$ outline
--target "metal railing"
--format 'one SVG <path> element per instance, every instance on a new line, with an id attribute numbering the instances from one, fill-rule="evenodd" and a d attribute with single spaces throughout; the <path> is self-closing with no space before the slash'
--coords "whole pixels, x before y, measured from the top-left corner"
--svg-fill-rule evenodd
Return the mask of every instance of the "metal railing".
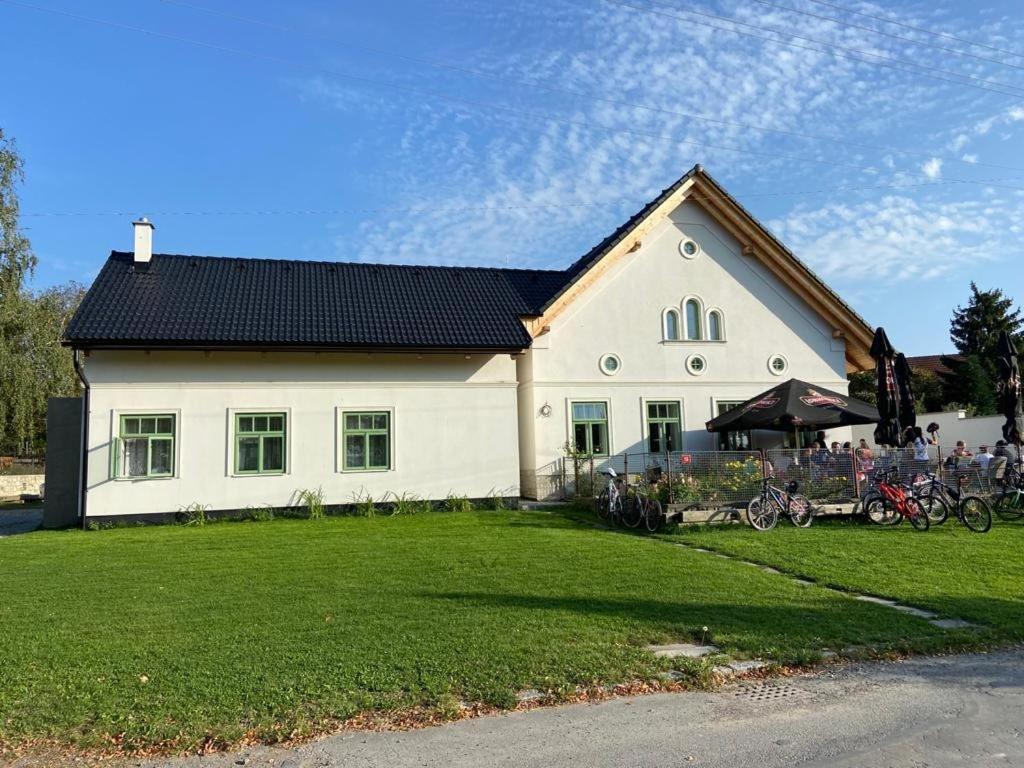
<path id="1" fill-rule="evenodd" d="M 633 484 L 645 486 L 664 503 L 690 505 L 707 509 L 743 505 L 759 493 L 765 474 L 782 482 L 797 481 L 800 493 L 817 502 L 839 503 L 856 501 L 873 485 L 875 473 L 895 466 L 902 481 L 908 483 L 927 472 L 954 486 L 963 477 L 968 492 L 990 495 L 1000 492 L 1008 463 L 1000 459 L 978 461 L 976 450 L 973 456 L 950 456 L 950 450 L 928 445 L 928 459 L 916 458 L 914 449 L 845 448 L 834 451 L 815 449 L 771 449 L 755 451 L 691 451 L 660 453 L 643 452 L 625 453 L 608 456 L 569 456 L 564 459 L 561 484 L 564 498 L 593 497 L 608 482 L 601 471 L 610 468 Z"/>

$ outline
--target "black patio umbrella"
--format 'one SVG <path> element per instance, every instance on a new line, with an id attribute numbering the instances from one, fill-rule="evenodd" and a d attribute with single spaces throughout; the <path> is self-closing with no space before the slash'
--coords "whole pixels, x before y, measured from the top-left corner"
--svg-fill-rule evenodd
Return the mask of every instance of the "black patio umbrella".
<path id="1" fill-rule="evenodd" d="M 912 371 L 903 353 L 898 353 L 895 358 L 894 365 L 898 395 L 898 415 L 900 426 L 904 431 L 909 427 L 916 427 L 916 406 L 912 380 Z"/>
<path id="2" fill-rule="evenodd" d="M 821 429 L 860 424 L 876 423 L 879 418 L 877 409 L 872 405 L 861 400 L 798 380 L 791 379 L 749 400 L 706 423 L 707 430 L 711 432 L 724 432 L 753 429 L 780 431 L 790 431 L 802 428 Z"/>
<path id="3" fill-rule="evenodd" d="M 880 327 L 876 330 L 869 354 L 876 362 L 876 374 L 878 425 L 874 433 L 876 444 L 895 446 L 899 444 L 901 435 L 899 413 L 899 395 L 894 362 L 895 351 L 888 339 L 884 329 Z"/>
<path id="4" fill-rule="evenodd" d="M 1003 436 L 1006 441 L 1019 446 L 1024 438 L 1024 403 L 1022 403 L 1022 390 L 1021 373 L 1016 348 L 1010 335 L 1005 330 L 1000 333 L 997 349 L 998 353 L 997 364 L 999 376 L 998 388 L 999 392 L 1000 410 L 1006 419 L 1002 429 Z"/>

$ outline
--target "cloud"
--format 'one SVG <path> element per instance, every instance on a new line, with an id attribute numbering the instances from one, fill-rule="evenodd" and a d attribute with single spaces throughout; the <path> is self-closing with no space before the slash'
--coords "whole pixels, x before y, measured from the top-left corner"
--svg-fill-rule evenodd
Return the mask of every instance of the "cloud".
<path id="1" fill-rule="evenodd" d="M 976 154 L 964 154 L 961 159 L 965 162 L 971 164 L 976 164 L 980 157 Z"/>
<path id="2" fill-rule="evenodd" d="M 470 3 L 475 32 L 492 42 L 477 49 L 461 47 L 459 57 L 500 80 L 437 73 L 427 66 L 401 75 L 403 85 L 453 94 L 469 103 L 379 91 L 357 103 L 352 87 L 323 78 L 301 92 L 349 115 L 357 108 L 366 120 L 401 126 L 398 137 L 382 135 L 376 148 L 390 166 L 380 180 L 392 206 L 416 205 L 416 215 L 372 215 L 334 238 L 340 259 L 561 268 L 602 238 L 695 162 L 701 162 L 745 203 L 765 206 L 806 242 L 816 242 L 814 223 L 800 207 L 790 218 L 783 212 L 805 193 L 937 180 L 962 154 L 976 136 L 1012 121 L 1013 109 L 995 108 L 987 96 L 893 68 L 871 66 L 821 51 L 785 47 L 683 21 L 603 3 L 512 2 L 496 18 L 481 17 Z M 812 18 L 800 17 L 801 33 L 845 46 L 903 57 L 902 44 Z M 761 27 L 793 28 L 795 17 L 782 11 L 726 0 L 724 12 Z M 863 195 L 839 192 L 824 207 L 842 232 L 856 226 L 857 216 L 882 216 L 864 208 Z M 989 114 L 993 116 L 926 138 L 919 128 L 955 114 Z M 949 58 L 923 47 L 916 56 L 923 64 L 950 67 Z M 940 231 L 949 244 L 966 233 L 956 224 Z M 928 147 L 925 157 L 879 147 Z M 907 17 L 908 21 L 941 27 L 941 19 Z M 835 142 L 810 140 L 798 133 L 834 138 Z M 1006 35 L 1019 27 L 1006 21 L 999 32 Z M 546 88 L 517 85 L 517 80 L 543 83 Z M 670 13 L 689 18 L 682 7 Z M 943 143 L 953 155 L 941 157 Z"/>
<path id="3" fill-rule="evenodd" d="M 922 172 L 929 178 L 935 179 L 940 177 L 943 163 L 942 159 L 933 157 L 922 165 L 921 168 Z"/>
<path id="4" fill-rule="evenodd" d="M 829 204 L 815 209 L 802 208 L 785 217 L 770 221 L 769 227 L 826 279 L 835 281 L 837 285 L 855 287 L 867 282 L 881 290 L 887 284 L 919 280 L 930 280 L 967 268 L 980 269 L 983 265 L 1023 251 L 1010 230 L 1024 213 L 1022 203 L 1002 200 L 987 201 L 948 202 L 939 200 L 919 201 L 904 195 L 888 195 L 878 201 L 869 201 L 854 205 Z"/>

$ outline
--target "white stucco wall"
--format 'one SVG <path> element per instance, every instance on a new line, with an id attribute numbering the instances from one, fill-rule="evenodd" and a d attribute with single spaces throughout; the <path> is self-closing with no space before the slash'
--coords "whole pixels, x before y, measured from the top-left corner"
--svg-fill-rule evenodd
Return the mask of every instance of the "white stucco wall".
<path id="1" fill-rule="evenodd" d="M 931 422 L 939 424 L 939 442 L 946 454 L 955 447 L 957 441 L 962 440 L 973 451 L 982 445 L 987 445 L 990 449 L 994 448 L 996 441 L 1002 439 L 1002 427 L 1006 419 L 1001 416 L 991 416 L 960 418 L 958 411 L 918 414 L 916 424 L 924 430 Z M 874 425 L 853 427 L 854 440 L 865 439 L 869 445 L 874 447 Z"/>
<path id="2" fill-rule="evenodd" d="M 640 248 L 629 254 L 555 319 L 549 332 L 537 338 L 527 360 L 520 361 L 520 403 L 529 403 L 530 411 L 520 413 L 521 456 L 524 481 L 534 471 L 543 472 L 561 458 L 570 430 L 569 403 L 574 400 L 603 400 L 609 403 L 610 452 L 643 451 L 647 438 L 645 400 L 681 401 L 685 450 L 711 450 L 716 438 L 705 430 L 705 422 L 714 417 L 717 400 L 745 400 L 787 378 L 797 378 L 841 392 L 847 392 L 845 345 L 814 310 L 752 257 L 743 256 L 741 246 L 696 204 L 685 202 L 645 238 Z M 663 341 L 662 312 L 672 306 L 682 313 L 685 298 L 699 297 L 706 311 L 719 308 L 724 316 L 725 341 Z M 621 369 L 612 377 L 598 368 L 601 356 L 612 352 L 621 359 Z M 696 353 L 708 361 L 705 373 L 697 377 L 686 371 L 685 360 Z M 679 243 L 689 237 L 701 245 L 701 255 L 691 260 L 680 255 Z M 783 354 L 790 367 L 778 377 L 767 367 L 770 356 Z M 776 433 L 755 434 L 755 446 L 772 447 L 782 440 Z M 828 439 L 849 440 L 849 429 L 831 432 Z M 549 417 L 540 413 L 545 403 L 552 408 Z"/>
<path id="3" fill-rule="evenodd" d="M 294 503 L 297 489 L 322 487 L 328 504 L 349 503 L 355 493 L 371 493 L 379 500 L 386 492 L 410 492 L 429 499 L 442 499 L 450 492 L 481 498 L 495 492 L 518 495 L 515 362 L 507 355 L 455 355 L 216 352 L 94 352 L 85 359 L 85 372 L 91 383 L 87 512 L 88 516 L 174 512 L 195 501 L 215 509 L 241 509 L 250 506 L 285 506 Z M 123 412 L 176 413 L 179 417 L 174 478 L 133 480 L 111 478 L 110 445 Z M 235 476 L 233 472 L 233 410 L 288 412 L 288 466 L 284 475 Z M 351 408 L 392 411 L 392 469 L 378 472 L 340 472 L 338 411 Z"/>

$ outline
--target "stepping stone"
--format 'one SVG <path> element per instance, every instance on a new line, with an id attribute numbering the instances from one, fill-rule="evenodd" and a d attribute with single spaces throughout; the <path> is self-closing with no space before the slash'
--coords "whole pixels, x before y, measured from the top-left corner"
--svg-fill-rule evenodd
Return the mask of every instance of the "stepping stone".
<path id="1" fill-rule="evenodd" d="M 971 628 L 978 626 L 971 623 L 960 619 L 952 618 L 950 619 L 938 619 L 928 622 L 939 628 L 946 629 Z"/>
<path id="2" fill-rule="evenodd" d="M 707 549 L 694 547 L 693 551 L 704 553 L 708 553 L 711 551 Z"/>
<path id="3" fill-rule="evenodd" d="M 536 701 L 544 698 L 546 696 L 543 692 L 536 689 L 525 689 L 517 693 L 517 700 L 520 702 L 527 702 Z"/>
<path id="4" fill-rule="evenodd" d="M 894 601 L 876 597 L 867 595 L 857 595 L 855 599 L 860 601 L 872 603 L 888 607 L 896 607 L 897 603 Z"/>
<path id="5" fill-rule="evenodd" d="M 897 611 L 924 619 L 935 619 L 938 617 L 935 613 L 914 607 L 903 605 L 893 605 L 892 608 Z"/>
<path id="6" fill-rule="evenodd" d="M 713 674 L 723 678 L 730 679 L 735 677 L 736 673 L 731 666 L 726 666 L 722 665 L 713 667 Z"/>
<path id="7" fill-rule="evenodd" d="M 791 580 L 797 584 L 803 586 L 810 586 L 814 584 L 814 582 L 798 578 L 795 578 Z"/>
<path id="8" fill-rule="evenodd" d="M 742 674 L 761 669 L 767 666 L 766 662 L 755 660 L 749 660 L 745 661 L 738 661 L 730 662 L 729 667 L 737 674 Z"/>
<path id="9" fill-rule="evenodd" d="M 821 656 L 823 660 L 830 660 L 835 658 L 839 655 L 835 652 L 830 650 L 821 650 Z"/>
<path id="10" fill-rule="evenodd" d="M 700 658 L 707 655 L 718 652 L 718 648 L 712 645 L 704 645 L 684 643 L 683 644 L 661 645 L 654 645 L 648 646 L 648 650 L 654 653 L 655 656 L 666 658 L 675 658 L 679 657 L 692 658 Z"/>
<path id="11" fill-rule="evenodd" d="M 771 567 L 766 566 L 762 566 L 761 569 L 764 572 L 772 574 L 780 574 L 780 571 Z"/>
<path id="12" fill-rule="evenodd" d="M 729 560 L 732 559 L 730 556 L 722 554 L 716 553 L 714 553 L 717 558 Z"/>
<path id="13" fill-rule="evenodd" d="M 669 670 L 669 671 L 659 674 L 659 678 L 671 682 L 677 682 L 685 680 L 688 678 L 687 674 L 678 670 Z"/>

